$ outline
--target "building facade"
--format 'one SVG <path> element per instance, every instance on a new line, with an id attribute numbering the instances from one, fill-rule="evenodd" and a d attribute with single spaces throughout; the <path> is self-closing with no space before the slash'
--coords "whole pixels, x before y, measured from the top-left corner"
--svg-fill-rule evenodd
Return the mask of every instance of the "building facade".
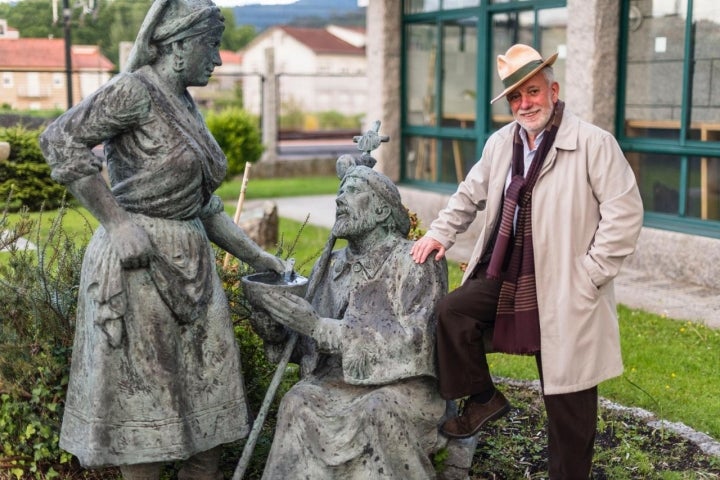
<path id="1" fill-rule="evenodd" d="M 243 59 L 243 103 L 246 109 L 255 114 L 261 113 L 263 99 L 261 79 L 276 74 L 278 102 L 282 105 L 289 105 L 306 112 L 317 112 L 334 110 L 347 115 L 362 113 L 366 107 L 367 95 L 365 43 L 364 31 L 333 26 L 325 28 L 304 28 L 281 26 L 267 29 L 255 38 L 242 53 Z M 273 64 L 268 66 L 271 57 Z"/>
<path id="2" fill-rule="evenodd" d="M 0 105 L 18 110 L 63 109 L 67 107 L 67 81 L 65 57 L 65 45 L 63 39 L 36 38 L 21 38 L 17 31 L 7 27 L 5 20 L 0 20 Z M 114 66 L 100 51 L 99 46 L 87 45 L 73 45 L 71 49 L 72 79 L 72 93 L 75 104 L 96 90 L 110 79 Z"/>
<path id="3" fill-rule="evenodd" d="M 512 118 L 507 103 L 502 100 L 491 106 L 488 101 L 502 89 L 495 68 L 496 57 L 514 43 L 528 43 L 545 55 L 560 53 L 554 69 L 561 86 L 560 96 L 574 113 L 615 134 L 637 176 L 646 212 L 645 223 L 637 252 L 628 262 L 631 266 L 720 289 L 720 105 L 720 11 L 715 0 L 370 0 L 368 7 L 368 76 L 371 90 L 368 119 L 381 119 L 383 133 L 395 140 L 378 152 L 380 167 L 400 184 L 405 202 L 426 227 L 479 156 L 487 136 Z"/>

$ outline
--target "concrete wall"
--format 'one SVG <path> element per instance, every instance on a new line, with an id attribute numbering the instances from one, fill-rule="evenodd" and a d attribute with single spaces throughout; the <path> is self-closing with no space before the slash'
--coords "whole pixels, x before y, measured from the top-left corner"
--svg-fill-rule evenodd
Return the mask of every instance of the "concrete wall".
<path id="1" fill-rule="evenodd" d="M 615 113 L 615 96 L 617 81 L 617 61 L 619 26 L 619 2 L 604 0 L 568 0 L 567 52 L 565 84 L 561 86 L 561 97 L 567 102 L 567 108 L 586 120 L 608 131 L 614 131 Z"/>
<path id="2" fill-rule="evenodd" d="M 636 252 L 626 260 L 626 265 L 631 268 L 642 271 L 650 276 L 658 278 L 668 278 L 713 289 L 720 290 L 720 239 L 716 239 L 650 228 L 643 228 L 638 243 Z"/>
<path id="3" fill-rule="evenodd" d="M 363 131 L 375 120 L 381 120 L 380 134 L 389 136 L 391 140 L 372 153 L 378 161 L 378 169 L 396 182 L 400 177 L 400 165 L 401 137 L 400 133 L 401 103 L 400 71 L 401 63 L 401 0 L 370 0 L 366 13 L 367 36 L 368 42 L 366 47 L 367 61 L 368 98 L 366 124 Z"/>

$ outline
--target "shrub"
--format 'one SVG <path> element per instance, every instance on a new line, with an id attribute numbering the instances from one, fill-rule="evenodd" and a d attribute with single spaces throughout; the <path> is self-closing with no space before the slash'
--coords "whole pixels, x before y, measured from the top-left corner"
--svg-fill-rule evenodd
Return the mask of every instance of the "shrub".
<path id="1" fill-rule="evenodd" d="M 279 118 L 279 126 L 281 130 L 301 130 L 304 126 L 304 119 L 305 115 L 302 109 L 301 103 L 293 98 L 291 98 L 287 101 L 282 103 L 281 108 L 281 114 Z"/>
<path id="2" fill-rule="evenodd" d="M 361 122 L 363 117 L 363 114 L 350 115 L 346 115 L 336 111 L 332 110 L 330 111 L 318 112 L 319 129 L 324 130 L 343 129 L 356 130 L 360 131 L 362 126 Z"/>
<path id="3" fill-rule="evenodd" d="M 217 113 L 213 112 L 208 113 L 206 120 L 208 127 L 228 159 L 228 166 L 227 179 L 244 172 L 245 162 L 255 162 L 259 159 L 263 151 L 262 141 L 257 119 L 244 110 L 235 107 L 226 109 Z"/>
<path id="4" fill-rule="evenodd" d="M 69 371 L 69 359 L 72 343 L 77 291 L 83 252 L 63 230 L 61 224 L 65 210 L 61 209 L 54 221 L 47 239 L 37 245 L 38 250 L 16 248 L 8 242 L 0 264 L 0 347 L 0 359 L 0 469 L 7 469 L 14 478 L 53 478 L 58 476 L 56 469 L 69 462 L 72 456 L 58 448 L 59 432 Z M 0 223 L 0 230 L 5 229 L 9 231 L 7 238 L 13 239 L 39 231 L 40 222 L 31 221 L 25 210 L 14 227 L 9 226 L 4 214 Z"/>
<path id="5" fill-rule="evenodd" d="M 6 198 L 12 190 L 12 200 L 7 206 L 10 211 L 18 211 L 23 207 L 33 211 L 38 211 L 42 208 L 55 209 L 60 206 L 66 193 L 67 189 L 50 178 L 50 166 L 46 163 L 39 146 L 38 139 L 42 129 L 29 130 L 22 126 L 0 129 L 0 141 L 8 142 L 11 147 L 9 160 L 0 163 L 0 198 Z"/>

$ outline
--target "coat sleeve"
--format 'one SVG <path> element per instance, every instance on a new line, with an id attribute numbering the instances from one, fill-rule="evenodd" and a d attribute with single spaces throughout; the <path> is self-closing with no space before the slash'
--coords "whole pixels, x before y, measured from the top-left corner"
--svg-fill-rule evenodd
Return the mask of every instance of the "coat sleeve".
<path id="1" fill-rule="evenodd" d="M 600 220 L 592 243 L 583 261 L 585 267 L 592 281 L 597 287 L 601 287 L 617 275 L 625 258 L 633 252 L 642 226 L 643 218 L 643 206 L 634 173 L 614 138 L 605 131 L 596 147 L 588 156 L 588 181 L 599 204 Z"/>

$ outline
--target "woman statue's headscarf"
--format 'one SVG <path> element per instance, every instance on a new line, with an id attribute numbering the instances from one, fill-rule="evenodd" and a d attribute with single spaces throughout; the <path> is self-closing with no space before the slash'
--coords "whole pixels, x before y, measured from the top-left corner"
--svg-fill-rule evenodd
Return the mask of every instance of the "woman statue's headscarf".
<path id="1" fill-rule="evenodd" d="M 155 0 L 151 6 L 139 30 L 135 43 L 131 51 L 125 70 L 131 72 L 145 65 L 152 64 L 158 57 L 158 46 L 168 44 L 218 28 L 224 28 L 224 19 L 219 8 L 210 0 Z"/>

